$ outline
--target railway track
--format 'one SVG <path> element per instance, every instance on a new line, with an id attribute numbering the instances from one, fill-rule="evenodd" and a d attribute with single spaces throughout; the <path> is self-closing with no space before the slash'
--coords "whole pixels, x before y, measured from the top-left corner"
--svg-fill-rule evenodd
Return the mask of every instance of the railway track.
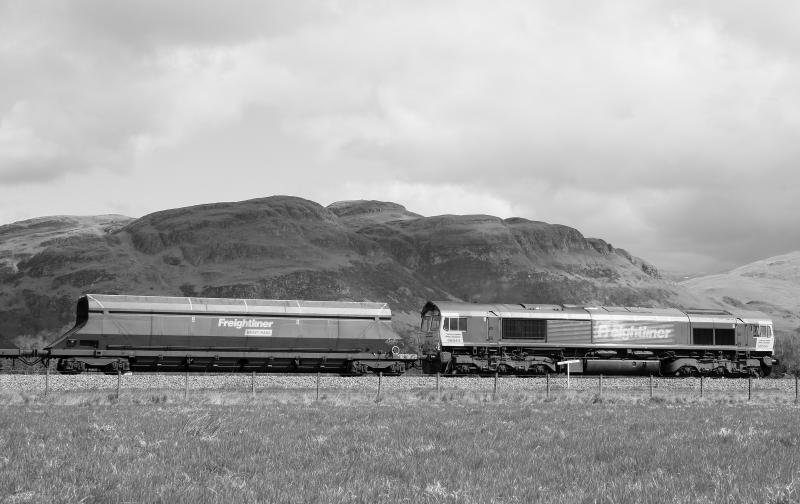
<path id="1" fill-rule="evenodd" d="M 191 390 L 206 390 L 250 392 L 254 386 L 257 391 L 282 390 L 314 390 L 318 379 L 321 388 L 331 390 L 366 391 L 376 389 L 380 380 L 382 392 L 403 391 L 437 390 L 436 375 L 372 376 L 347 377 L 332 375 L 300 374 L 246 374 L 137 373 L 119 376 L 88 373 L 79 375 L 2 373 L 0 377 L 0 393 L 7 392 L 37 393 L 43 391 L 46 385 L 50 391 L 82 392 L 111 390 L 116 388 L 119 381 L 125 390 L 184 390 L 188 385 Z M 573 376 L 568 380 L 564 375 L 546 377 L 500 377 L 496 380 L 492 377 L 439 377 L 438 386 L 441 391 L 463 391 L 492 392 L 496 389 L 500 392 L 535 392 L 572 390 L 577 391 L 600 391 L 600 382 L 604 392 L 619 391 L 648 391 L 651 385 L 658 391 L 692 392 L 700 390 L 701 384 L 706 393 L 725 392 L 748 392 L 748 385 L 754 389 L 790 393 L 795 393 L 795 380 L 791 378 L 776 379 L 718 378 L 671 378 L 636 376 Z"/>

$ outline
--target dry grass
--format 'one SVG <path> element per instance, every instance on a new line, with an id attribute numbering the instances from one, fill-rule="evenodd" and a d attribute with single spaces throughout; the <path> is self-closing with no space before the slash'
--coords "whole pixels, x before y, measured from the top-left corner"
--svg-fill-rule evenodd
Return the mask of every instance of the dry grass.
<path id="1" fill-rule="evenodd" d="M 500 503 L 529 502 L 721 502 L 786 503 L 800 501 L 800 426 L 797 407 L 790 403 L 769 403 L 662 396 L 655 398 L 618 394 L 599 396 L 591 391 L 561 391 L 548 399 L 543 394 L 516 392 L 495 396 L 490 392 L 416 390 L 385 394 L 377 401 L 374 391 L 323 390 L 318 403 L 312 390 L 262 390 L 255 396 L 240 392 L 193 392 L 187 402 L 179 391 L 128 391 L 120 398 L 105 392 L 63 393 L 46 397 L 6 393 L 0 400 L 0 503 L 46 502 L 493 502 Z"/>

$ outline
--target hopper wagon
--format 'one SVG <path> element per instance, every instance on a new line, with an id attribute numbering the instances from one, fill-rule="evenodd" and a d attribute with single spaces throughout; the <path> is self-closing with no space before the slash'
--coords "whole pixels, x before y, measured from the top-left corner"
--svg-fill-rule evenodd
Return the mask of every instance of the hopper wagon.
<path id="1" fill-rule="evenodd" d="M 78 299 L 76 321 L 72 328 L 41 352 L 40 358 L 57 359 L 57 371 L 74 374 L 92 369 L 107 372 L 135 370 L 146 371 L 198 371 L 323 372 L 346 374 L 378 373 L 399 374 L 414 364 L 418 355 L 406 353 L 403 341 L 391 328 L 391 311 L 386 303 L 283 300 L 234 299 L 87 294 Z"/>

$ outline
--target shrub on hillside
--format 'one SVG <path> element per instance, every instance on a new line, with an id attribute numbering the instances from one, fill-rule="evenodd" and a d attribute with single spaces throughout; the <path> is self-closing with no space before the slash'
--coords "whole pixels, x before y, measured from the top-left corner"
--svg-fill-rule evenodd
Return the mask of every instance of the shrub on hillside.
<path id="1" fill-rule="evenodd" d="M 780 363 L 773 368 L 776 375 L 787 373 L 795 375 L 800 374 L 800 327 L 792 331 L 776 331 L 775 350 L 775 355 Z"/>

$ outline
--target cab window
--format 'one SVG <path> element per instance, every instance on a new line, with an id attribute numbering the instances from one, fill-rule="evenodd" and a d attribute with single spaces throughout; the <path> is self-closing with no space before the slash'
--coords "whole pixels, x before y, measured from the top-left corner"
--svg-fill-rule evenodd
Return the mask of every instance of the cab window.
<path id="1" fill-rule="evenodd" d="M 421 331 L 425 332 L 429 332 L 438 330 L 440 318 L 439 316 L 427 315 L 422 318 L 421 325 Z"/>
<path id="2" fill-rule="evenodd" d="M 444 319 L 444 329 L 447 331 L 467 331 L 467 317 L 449 317 Z"/>
<path id="3" fill-rule="evenodd" d="M 769 338 L 773 337 L 772 330 L 772 326 L 762 325 L 751 325 L 752 333 L 752 337 L 762 337 Z"/>

